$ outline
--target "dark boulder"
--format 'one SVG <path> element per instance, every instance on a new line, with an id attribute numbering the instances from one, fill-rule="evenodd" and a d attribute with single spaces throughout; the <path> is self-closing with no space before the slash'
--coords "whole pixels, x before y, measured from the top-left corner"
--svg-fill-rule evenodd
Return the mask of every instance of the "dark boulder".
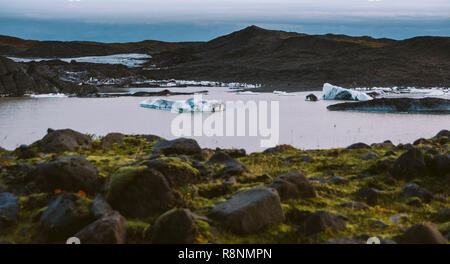
<path id="1" fill-rule="evenodd" d="M 372 152 L 368 152 L 364 154 L 360 157 L 363 160 L 368 160 L 377 159 L 379 157 L 376 153 Z"/>
<path id="2" fill-rule="evenodd" d="M 48 129 L 47 135 L 42 139 L 39 142 L 40 147 L 43 152 L 50 153 L 59 153 L 67 151 L 70 152 L 75 152 L 81 149 L 92 149 L 91 141 L 92 141 L 90 137 L 84 134 L 75 131 L 70 129 L 66 129 L 58 130 Z"/>
<path id="3" fill-rule="evenodd" d="M 154 244 L 192 244 L 195 240 L 198 234 L 198 231 L 195 222 L 194 218 L 189 209 L 172 209 L 159 217 L 156 221 L 154 225 L 151 230 L 151 242 Z"/>
<path id="4" fill-rule="evenodd" d="M 297 170 L 293 170 L 281 175 L 274 180 L 274 181 L 268 186 L 277 190 L 282 200 L 304 198 L 311 198 L 317 196 L 314 188 L 305 175 L 301 171 Z"/>
<path id="5" fill-rule="evenodd" d="M 156 143 L 153 147 L 154 151 L 158 153 L 161 153 L 166 155 L 173 154 L 183 154 L 188 155 L 201 154 L 201 149 L 197 142 L 193 139 L 181 138 L 177 138 L 179 139 L 169 140 L 161 140 Z"/>
<path id="6" fill-rule="evenodd" d="M 127 220 L 121 215 L 116 211 L 111 211 L 87 226 L 73 236 L 78 238 L 82 244 L 123 244 L 126 242 L 127 228 Z"/>
<path id="7" fill-rule="evenodd" d="M 329 179 L 330 183 L 338 185 L 341 184 L 346 184 L 350 181 L 349 180 L 343 177 L 337 176 L 331 176 Z"/>
<path id="8" fill-rule="evenodd" d="M 49 162 L 37 165 L 35 169 L 28 173 L 25 178 L 25 181 L 32 190 L 36 192 L 52 192 L 57 189 L 75 192 L 81 190 L 89 194 L 94 194 L 99 191 L 102 179 L 99 176 L 97 170 L 93 164 L 86 160 L 84 156 L 64 156 Z"/>
<path id="9" fill-rule="evenodd" d="M 427 144 L 430 142 L 426 139 L 424 138 L 420 138 L 416 140 L 413 142 L 413 145 L 418 146 L 416 145 Z"/>
<path id="10" fill-rule="evenodd" d="M 347 147 L 347 149 L 362 149 L 371 148 L 370 146 L 364 143 L 360 142 L 361 143 L 355 143 Z"/>
<path id="11" fill-rule="evenodd" d="M 286 220 L 290 223 L 297 225 L 300 225 L 304 223 L 308 217 L 312 214 L 310 211 L 300 210 L 294 207 L 292 207 L 286 214 Z"/>
<path id="12" fill-rule="evenodd" d="M 446 154 L 440 154 L 435 157 L 430 163 L 430 170 L 433 176 L 442 177 L 447 176 L 445 175 L 450 175 L 450 154 L 448 153 Z"/>
<path id="13" fill-rule="evenodd" d="M 38 154 L 32 149 L 28 146 L 26 145 L 21 145 L 14 151 L 17 156 L 18 159 L 28 159 L 36 157 L 38 157 Z"/>
<path id="14" fill-rule="evenodd" d="M 404 198 L 408 198 L 417 197 L 421 199 L 423 201 L 428 202 L 432 199 L 433 195 L 427 190 L 425 188 L 421 188 L 420 186 L 415 183 L 408 183 L 401 189 L 401 193 Z"/>
<path id="15" fill-rule="evenodd" d="M 309 94 L 306 96 L 306 100 L 309 101 L 318 101 L 318 100 L 317 96 L 311 93 L 312 94 Z"/>
<path id="16" fill-rule="evenodd" d="M 303 162 L 308 163 L 314 162 L 314 158 L 308 155 L 293 155 L 295 156 L 290 156 L 284 159 L 284 162 L 289 163 L 296 162 L 294 161 L 299 161 Z"/>
<path id="17" fill-rule="evenodd" d="M 226 153 L 230 156 L 230 157 L 235 158 L 245 157 L 246 156 L 246 152 L 245 149 L 224 149 L 226 150 L 221 150 Z"/>
<path id="18" fill-rule="evenodd" d="M 48 242 L 63 241 L 74 234 L 84 226 L 90 223 L 93 219 L 90 209 L 90 206 L 86 205 L 87 201 L 83 200 L 84 198 L 68 193 L 62 193 L 53 198 L 49 203 L 47 208 L 40 217 L 40 224 L 42 231 L 45 235 Z"/>
<path id="19" fill-rule="evenodd" d="M 166 157 L 162 158 L 153 159 L 145 163 L 146 167 L 152 168 L 162 173 L 172 187 L 181 186 L 191 183 L 198 183 L 200 180 L 200 173 L 198 169 L 194 168 L 187 162 L 182 161 L 180 158 L 172 157 Z"/>
<path id="20" fill-rule="evenodd" d="M 19 211 L 19 207 L 18 200 L 15 196 L 9 193 L 0 193 L 0 232 L 3 227 L 4 227 L 10 224 L 16 220 L 18 216 Z"/>
<path id="21" fill-rule="evenodd" d="M 390 158 L 386 158 L 388 159 L 381 160 L 376 163 L 368 168 L 367 172 L 372 175 L 380 174 L 386 172 L 390 172 L 394 166 L 395 160 Z"/>
<path id="22" fill-rule="evenodd" d="M 450 138 L 450 131 L 448 130 L 444 130 L 446 129 L 442 130 L 435 135 L 434 138 L 436 138 L 445 137 Z"/>
<path id="23" fill-rule="evenodd" d="M 175 205 L 176 197 L 165 177 L 160 172 L 144 166 L 138 167 L 124 167 L 120 168 L 110 176 L 108 187 L 107 200 L 115 210 L 117 210 L 126 217 L 146 217 L 169 209 Z"/>
<path id="24" fill-rule="evenodd" d="M 383 98 L 359 102 L 345 103 L 341 103 L 327 106 L 327 109 L 333 111 L 351 111 L 374 112 L 406 113 L 450 113 L 450 100 L 441 98 L 424 97 L 426 98 Z"/>
<path id="25" fill-rule="evenodd" d="M 432 226 L 428 224 L 416 224 L 407 229 L 404 234 L 401 235 L 396 238 L 396 241 L 401 244 L 447 244 L 447 240 L 437 229 Z"/>
<path id="26" fill-rule="evenodd" d="M 101 147 L 104 149 L 109 148 L 113 146 L 113 144 L 119 144 L 123 142 L 124 135 L 120 133 L 110 133 L 101 139 Z"/>
<path id="27" fill-rule="evenodd" d="M 426 166 L 425 162 L 424 157 L 421 151 L 415 148 L 409 150 L 400 156 L 395 162 L 393 166 L 392 172 L 392 176 L 399 178 L 408 179 L 412 179 L 420 177 L 423 177 L 427 175 Z"/>
<path id="28" fill-rule="evenodd" d="M 323 232 L 329 229 L 336 231 L 344 230 L 346 226 L 345 218 L 339 215 L 335 215 L 325 211 L 318 211 L 311 214 L 306 220 L 304 224 L 304 233 L 307 235 L 311 235 Z"/>
<path id="29" fill-rule="evenodd" d="M 240 192 L 236 194 L 230 199 L 223 203 L 218 204 L 210 211 L 209 215 L 211 218 L 221 222 L 232 231 L 239 234 L 246 234 L 258 231 L 267 226 L 284 221 L 284 216 L 280 202 L 280 198 L 276 190 L 270 188 L 260 187 Z"/>
<path id="30" fill-rule="evenodd" d="M 435 221 L 440 222 L 450 222 L 450 208 L 444 208 L 437 212 L 434 216 Z"/>
<path id="31" fill-rule="evenodd" d="M 213 164 L 224 165 L 224 167 L 221 172 L 221 176 L 225 178 L 238 175 L 241 175 L 242 173 L 249 172 L 249 170 L 242 164 L 224 152 L 220 151 L 214 153 L 206 163 L 207 164 L 211 165 Z"/>
<path id="32" fill-rule="evenodd" d="M 162 140 L 162 138 L 158 136 L 154 135 L 150 135 L 150 134 L 148 135 L 139 135 L 141 139 L 142 138 L 146 140 L 146 141 L 151 143 L 157 140 Z"/>
<path id="33" fill-rule="evenodd" d="M 369 205 L 373 205 L 377 203 L 379 199 L 384 197 L 384 193 L 381 191 L 374 188 L 367 187 L 363 187 L 358 190 L 358 196 L 366 200 L 366 201 Z"/>

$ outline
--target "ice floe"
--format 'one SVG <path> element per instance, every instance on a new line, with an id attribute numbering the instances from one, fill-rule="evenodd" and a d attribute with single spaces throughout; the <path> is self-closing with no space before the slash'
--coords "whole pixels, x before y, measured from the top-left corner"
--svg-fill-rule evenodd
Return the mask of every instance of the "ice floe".
<path id="1" fill-rule="evenodd" d="M 64 98 L 68 97 L 68 95 L 61 93 L 51 93 L 47 94 L 32 94 L 31 93 L 30 98 Z"/>
<path id="2" fill-rule="evenodd" d="M 323 99 L 326 100 L 344 100 L 365 101 L 372 100 L 373 98 L 363 92 L 347 89 L 337 86 L 332 85 L 326 82 L 323 86 Z"/>
<path id="3" fill-rule="evenodd" d="M 157 98 L 150 98 L 140 103 L 141 107 L 154 109 L 165 110 L 181 113 L 184 112 L 217 112 L 224 111 L 224 105 L 221 101 L 217 100 L 196 100 L 193 98 L 188 99 L 185 101 L 173 101 Z"/>
<path id="4" fill-rule="evenodd" d="M 280 91 L 277 90 L 273 91 L 273 95 L 274 94 L 282 96 L 295 96 L 295 94 L 284 92 L 286 91 Z"/>
<path id="5" fill-rule="evenodd" d="M 239 91 L 234 94 L 241 95 L 258 95 L 261 93 L 250 91 Z"/>
<path id="6" fill-rule="evenodd" d="M 48 60 L 59 60 L 67 62 L 71 62 L 72 60 L 78 62 L 96 63 L 105 64 L 121 64 L 130 67 L 138 67 L 145 63 L 149 59 L 153 56 L 146 54 L 129 53 L 127 54 L 119 54 L 103 56 L 91 56 L 71 58 L 26 58 L 8 57 L 8 58 L 17 62 L 43 61 Z"/>

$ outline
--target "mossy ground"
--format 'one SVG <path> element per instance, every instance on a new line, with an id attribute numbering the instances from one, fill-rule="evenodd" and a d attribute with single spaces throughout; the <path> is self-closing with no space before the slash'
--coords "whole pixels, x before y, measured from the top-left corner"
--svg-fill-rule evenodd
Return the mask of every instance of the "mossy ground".
<path id="1" fill-rule="evenodd" d="M 222 167 L 204 165 L 212 169 L 213 173 L 203 178 L 201 183 L 177 187 L 183 201 L 182 205 L 199 215 L 205 215 L 214 205 L 225 201 L 237 192 L 259 186 L 267 185 L 270 181 L 261 180 L 261 175 L 267 174 L 274 178 L 293 169 L 300 169 L 309 177 L 328 179 L 332 176 L 338 176 L 348 179 L 348 184 L 324 184 L 317 181 L 311 181 L 317 191 L 317 197 L 308 199 L 291 200 L 282 203 L 282 208 L 286 215 L 293 208 L 310 211 L 325 210 L 332 213 L 344 215 L 348 218 L 346 229 L 339 232 L 327 231 L 314 236 L 306 237 L 299 231 L 298 227 L 288 221 L 267 228 L 259 232 L 244 236 L 235 235 L 215 223 L 200 220 L 196 220 L 199 233 L 196 243 L 206 243 L 213 241 L 220 243 L 319 243 L 338 237 L 355 237 L 363 234 L 374 235 L 383 238 L 392 238 L 401 233 L 410 225 L 425 222 L 431 223 L 443 232 L 448 232 L 450 222 L 434 222 L 433 218 L 436 212 L 450 205 L 448 201 L 433 200 L 427 203 L 421 200 L 419 206 L 400 195 L 401 188 L 410 181 L 395 179 L 386 172 L 362 179 L 356 177 L 360 174 L 364 173 L 369 167 L 386 158 L 397 159 L 405 150 L 394 147 L 375 146 L 370 149 L 358 149 L 301 150 L 288 146 L 281 146 L 284 151 L 269 154 L 255 153 L 236 159 L 248 168 L 250 172 L 236 177 L 237 183 L 222 188 L 224 184 L 214 176 Z M 152 155 L 152 147 L 155 142 L 149 142 L 138 136 L 126 136 L 122 144 L 114 144 L 110 149 L 101 149 L 99 140 L 94 140 L 93 150 L 84 150 L 76 153 L 42 154 L 37 158 L 22 160 L 11 158 L 0 158 L 0 167 L 7 167 L 22 163 L 34 163 L 51 160 L 59 156 L 76 155 L 83 155 L 94 164 L 102 177 L 106 178 L 113 177 L 110 182 L 119 187 L 137 170 L 142 169 L 142 163 Z M 52 194 L 33 194 L 19 198 L 21 208 L 18 221 L 0 232 L 0 241 L 19 243 L 37 243 L 38 220 Z M 386 193 L 385 198 L 366 209 L 359 210 L 342 206 L 343 202 L 361 201 L 355 194 L 360 187 L 374 187 Z M 148 243 L 148 230 L 155 223 L 157 216 L 144 219 L 128 219 L 128 243 Z M 450 183 L 444 178 L 426 177 L 411 180 L 433 193 L 448 197 L 450 190 Z M 172 157 L 161 157 L 173 165 L 199 173 L 191 164 Z M 443 153 L 449 153 L 450 144 L 428 139 L 427 145 Z M 409 216 L 402 223 L 390 223 L 389 218 L 398 213 L 405 213 Z M 380 157 L 370 160 L 362 160 L 361 156 L 369 151 L 376 153 Z M 311 156 L 312 161 L 306 162 L 299 159 L 285 159 L 289 156 Z M 81 207 L 87 209 L 93 197 L 83 198 Z M 223 191 L 209 197 L 201 194 L 210 192 L 214 193 L 217 188 Z M 388 224 L 386 228 L 375 224 L 376 219 Z M 390 156 L 386 156 L 386 152 L 392 152 Z M 0 185 L 3 177 L 0 173 Z"/>

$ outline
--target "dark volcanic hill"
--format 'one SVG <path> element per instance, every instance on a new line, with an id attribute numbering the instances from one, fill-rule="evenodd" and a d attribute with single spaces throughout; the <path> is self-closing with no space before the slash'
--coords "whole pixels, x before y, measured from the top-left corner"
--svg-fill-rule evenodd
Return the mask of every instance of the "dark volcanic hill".
<path id="1" fill-rule="evenodd" d="M 173 43 L 154 41 L 146 41 L 130 43 L 66 42 L 42 41 L 30 41 L 0 36 L 0 54 L 29 57 L 71 57 L 135 52 L 152 54 L 151 62 L 159 70 L 141 71 L 139 74 L 151 79 L 166 79 L 171 78 L 180 79 L 259 83 L 263 84 L 262 90 L 284 89 L 289 91 L 321 89 L 324 82 L 347 87 L 400 86 L 435 87 L 450 87 L 450 37 L 419 37 L 398 41 L 390 39 L 376 39 L 369 37 L 353 37 L 342 35 L 311 35 L 263 29 L 255 26 L 250 27 L 206 42 L 187 42 Z"/>

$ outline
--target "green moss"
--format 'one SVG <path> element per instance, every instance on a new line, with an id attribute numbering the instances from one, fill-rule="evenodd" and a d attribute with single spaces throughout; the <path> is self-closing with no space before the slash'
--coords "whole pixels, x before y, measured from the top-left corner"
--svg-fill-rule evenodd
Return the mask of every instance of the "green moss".
<path id="1" fill-rule="evenodd" d="M 139 220 L 128 220 L 127 223 L 127 242 L 130 243 L 146 243 L 148 239 L 147 240 L 148 231 L 151 225 L 149 223 Z"/>
<path id="2" fill-rule="evenodd" d="M 140 166 L 136 167 L 123 167 L 118 169 L 115 173 L 110 176 L 107 197 L 109 198 L 116 197 L 123 189 L 128 184 L 133 181 L 134 178 L 141 173 L 147 169 L 147 167 L 145 166 Z"/>

